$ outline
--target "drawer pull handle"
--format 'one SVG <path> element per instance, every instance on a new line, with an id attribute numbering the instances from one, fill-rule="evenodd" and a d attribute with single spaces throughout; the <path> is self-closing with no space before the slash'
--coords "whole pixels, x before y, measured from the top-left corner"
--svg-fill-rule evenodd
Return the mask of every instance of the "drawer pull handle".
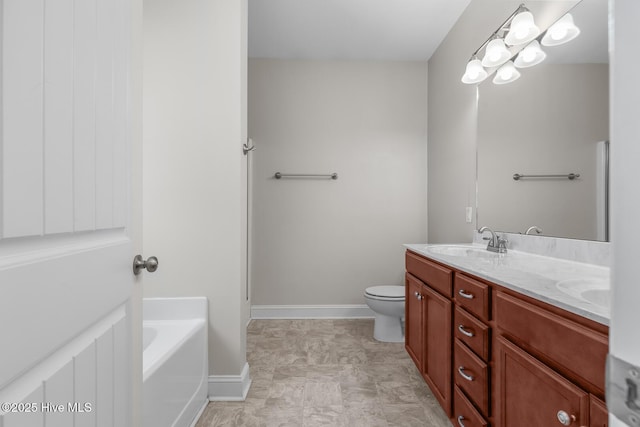
<path id="1" fill-rule="evenodd" d="M 476 335 L 472 332 L 469 332 L 461 323 L 458 327 L 458 330 L 464 335 L 468 337 L 473 337 Z"/>
<path id="2" fill-rule="evenodd" d="M 475 378 L 471 375 L 467 374 L 464 372 L 465 368 L 466 367 L 460 366 L 458 369 L 459 374 L 465 379 L 469 381 L 473 381 L 474 379 Z"/>
<path id="3" fill-rule="evenodd" d="M 469 299 L 473 299 L 474 297 L 474 295 L 470 293 L 467 293 L 464 289 L 463 291 L 462 289 L 458 291 L 458 294 L 464 298 Z"/>
<path id="4" fill-rule="evenodd" d="M 560 410 L 557 414 L 557 418 L 560 423 L 565 426 L 569 426 L 570 425 L 576 420 L 576 416 L 574 415 L 569 415 L 566 411 Z"/>
<path id="5" fill-rule="evenodd" d="M 459 426 L 461 427 L 465 427 L 464 423 L 461 421 L 465 420 L 464 416 L 461 415 L 457 417 L 457 421 Z"/>

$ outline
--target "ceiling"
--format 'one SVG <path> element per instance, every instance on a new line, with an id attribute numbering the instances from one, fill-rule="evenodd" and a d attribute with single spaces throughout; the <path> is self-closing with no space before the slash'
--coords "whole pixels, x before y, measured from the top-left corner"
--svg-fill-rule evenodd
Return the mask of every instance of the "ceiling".
<path id="1" fill-rule="evenodd" d="M 398 60 L 425 61 L 429 59 L 472 0 L 249 0 L 249 58 L 364 60 Z M 474 15 L 469 31 L 477 33 L 478 45 L 468 46 L 470 55 L 520 3 L 525 3 L 534 13 L 537 23 L 545 28 L 577 3 L 581 3 L 572 11 L 577 25 L 583 30 L 581 36 L 571 43 L 548 50 L 548 62 L 607 62 L 607 0 L 473 0 L 473 5 L 468 12 Z"/>
<path id="2" fill-rule="evenodd" d="M 256 58 L 323 59 L 350 60 L 404 60 L 423 61 L 428 60 L 448 33 L 471 0 L 249 0 L 249 57 Z"/>

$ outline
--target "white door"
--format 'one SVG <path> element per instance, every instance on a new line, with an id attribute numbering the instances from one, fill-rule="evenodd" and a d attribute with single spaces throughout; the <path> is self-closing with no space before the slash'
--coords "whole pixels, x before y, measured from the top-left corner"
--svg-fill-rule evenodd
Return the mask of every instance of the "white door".
<path id="1" fill-rule="evenodd" d="M 132 414 L 131 300 L 134 278 L 132 273 L 131 206 L 131 0 L 0 0 L 0 170 L 0 427 L 55 426 L 128 426 Z"/>
<path id="2" fill-rule="evenodd" d="M 612 210 L 612 298 L 610 332 L 610 367 L 607 401 L 610 411 L 610 426 L 640 426 L 640 399 L 636 393 L 634 401 L 630 402 L 633 392 L 631 384 L 637 389 L 640 385 L 637 375 L 631 376 L 631 368 L 620 369 L 628 364 L 638 369 L 640 365 L 640 343 L 638 331 L 640 324 L 640 286 L 638 282 L 638 244 L 640 240 L 640 230 L 638 223 L 640 212 L 640 187 L 637 174 L 640 161 L 640 123 L 638 119 L 638 101 L 640 97 L 640 83 L 637 72 L 640 66 L 636 43 L 640 38 L 640 1 L 611 0 L 612 12 L 609 19 L 613 26 L 613 42 L 611 54 L 611 89 L 610 102 L 611 108 Z M 611 364 L 614 358 L 623 363 Z M 625 375 L 630 382 L 625 384 Z"/>

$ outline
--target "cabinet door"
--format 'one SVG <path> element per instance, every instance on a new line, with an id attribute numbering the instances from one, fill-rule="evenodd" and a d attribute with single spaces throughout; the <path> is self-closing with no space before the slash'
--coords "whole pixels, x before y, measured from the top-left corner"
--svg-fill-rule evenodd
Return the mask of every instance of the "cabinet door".
<path id="1" fill-rule="evenodd" d="M 416 365 L 420 372 L 423 372 L 423 353 L 424 349 L 423 340 L 423 325 L 422 327 L 423 315 L 422 303 L 424 285 L 418 279 L 407 273 L 405 281 L 406 283 L 405 309 L 405 346 L 406 350 Z"/>
<path id="2" fill-rule="evenodd" d="M 589 427 L 608 427 L 608 410 L 605 403 L 603 401 L 592 395 L 590 395 L 590 420 Z"/>
<path id="3" fill-rule="evenodd" d="M 452 302 L 426 286 L 424 286 L 423 311 L 423 322 L 425 350 L 423 365 L 423 376 L 447 415 L 451 417 L 452 407 L 452 378 L 451 374 L 452 358 Z"/>
<path id="4" fill-rule="evenodd" d="M 582 426 L 588 421 L 589 403 L 589 395 L 581 389 L 512 343 L 500 336 L 497 340 L 497 387 L 498 411 L 497 416 L 498 426 L 505 427 L 517 426 L 522 427 L 561 426 L 559 418 L 564 416 L 568 418 L 569 425 Z"/>

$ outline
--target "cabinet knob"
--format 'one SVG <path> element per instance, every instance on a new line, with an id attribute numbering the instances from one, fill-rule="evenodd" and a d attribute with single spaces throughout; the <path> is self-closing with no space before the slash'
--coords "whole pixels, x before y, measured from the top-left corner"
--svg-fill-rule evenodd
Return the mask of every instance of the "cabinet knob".
<path id="1" fill-rule="evenodd" d="M 415 297 L 419 300 L 421 300 L 423 297 L 420 293 L 416 291 L 417 292 L 414 292 Z"/>
<path id="2" fill-rule="evenodd" d="M 566 411 L 562 410 L 559 410 L 557 414 L 557 418 L 560 423 L 565 426 L 568 426 L 572 424 L 576 419 L 575 415 L 569 415 Z"/>
<path id="3" fill-rule="evenodd" d="M 457 417 L 457 422 L 459 426 L 460 427 L 465 427 L 463 420 L 465 420 L 464 416 L 461 415 Z"/>

